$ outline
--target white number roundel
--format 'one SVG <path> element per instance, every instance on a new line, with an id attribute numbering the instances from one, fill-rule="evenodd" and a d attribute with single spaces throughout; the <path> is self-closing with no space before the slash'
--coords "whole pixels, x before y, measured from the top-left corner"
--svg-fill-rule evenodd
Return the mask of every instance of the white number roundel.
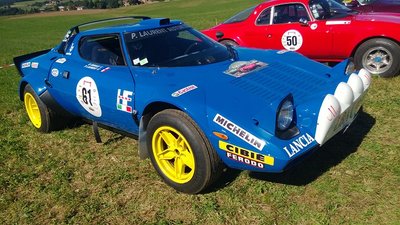
<path id="1" fill-rule="evenodd" d="M 76 97 L 82 107 L 88 112 L 94 116 L 99 117 L 101 117 L 102 113 L 102 111 L 100 105 L 100 100 L 98 91 L 97 86 L 94 80 L 90 77 L 86 76 L 79 80 L 79 81 L 76 88 Z"/>
<path id="2" fill-rule="evenodd" d="M 302 35 L 296 30 L 287 30 L 282 36 L 281 42 L 283 47 L 288 50 L 291 51 L 296 51 L 301 48 L 303 41 Z"/>

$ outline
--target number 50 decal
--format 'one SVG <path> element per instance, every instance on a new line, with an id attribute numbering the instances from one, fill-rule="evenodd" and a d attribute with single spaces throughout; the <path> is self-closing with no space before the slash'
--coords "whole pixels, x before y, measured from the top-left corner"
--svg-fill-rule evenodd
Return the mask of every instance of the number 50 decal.
<path id="1" fill-rule="evenodd" d="M 88 112 L 94 116 L 99 117 L 101 117 L 102 113 L 102 111 L 100 105 L 100 100 L 98 91 L 97 86 L 94 80 L 90 77 L 82 77 L 84 78 L 80 79 L 77 85 L 76 90 L 76 97 L 82 107 Z"/>
<path id="2" fill-rule="evenodd" d="M 288 50 L 291 51 L 295 51 L 301 48 L 303 41 L 302 35 L 296 30 L 287 30 L 282 36 L 281 42 L 283 47 Z"/>

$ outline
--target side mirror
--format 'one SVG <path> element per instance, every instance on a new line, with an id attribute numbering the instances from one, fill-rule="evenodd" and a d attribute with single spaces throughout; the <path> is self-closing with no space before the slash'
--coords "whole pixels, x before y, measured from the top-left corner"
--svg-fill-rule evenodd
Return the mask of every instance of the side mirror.
<path id="1" fill-rule="evenodd" d="M 300 24 L 304 26 L 308 26 L 308 20 L 304 18 L 300 18 L 299 21 Z"/>
<path id="2" fill-rule="evenodd" d="M 224 33 L 220 31 L 217 31 L 216 33 L 216 37 L 217 39 L 221 39 L 224 35 Z"/>

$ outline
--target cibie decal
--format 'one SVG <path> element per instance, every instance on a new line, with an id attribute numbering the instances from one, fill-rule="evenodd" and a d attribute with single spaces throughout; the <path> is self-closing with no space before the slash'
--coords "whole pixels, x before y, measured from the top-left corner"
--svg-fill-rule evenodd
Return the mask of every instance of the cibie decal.
<path id="1" fill-rule="evenodd" d="M 259 150 L 262 150 L 266 143 L 265 141 L 258 138 L 253 135 L 239 126 L 235 124 L 219 114 L 216 114 L 216 115 L 213 120 L 216 123 L 238 137 L 252 146 Z"/>
<path id="2" fill-rule="evenodd" d="M 296 51 L 301 48 L 303 41 L 303 39 L 301 33 L 296 30 L 294 30 L 292 29 L 285 32 L 282 36 L 281 42 L 283 47 L 288 50 L 291 51 Z"/>
<path id="3" fill-rule="evenodd" d="M 118 110 L 130 113 L 132 113 L 132 107 L 127 104 L 132 101 L 131 95 L 132 97 L 133 93 L 132 91 L 123 90 L 121 95 L 121 89 L 118 89 L 117 96 L 117 105 L 116 105 Z"/>
<path id="4" fill-rule="evenodd" d="M 196 85 L 190 85 L 188 86 L 183 88 L 171 94 L 172 97 L 178 97 L 182 95 L 198 88 Z"/>
<path id="5" fill-rule="evenodd" d="M 59 70 L 55 68 L 54 67 L 51 71 L 51 75 L 55 77 L 57 77 L 59 74 Z"/>
<path id="6" fill-rule="evenodd" d="M 342 20 L 338 21 L 328 21 L 327 20 L 326 25 L 347 25 L 351 24 L 351 21 L 347 21 Z"/>
<path id="7" fill-rule="evenodd" d="M 101 117 L 102 113 L 101 107 L 100 104 L 100 100 L 98 91 L 97 86 L 95 82 L 92 78 L 87 76 L 80 79 L 77 85 L 76 90 L 76 97 L 80 104 L 85 110 L 91 114 L 96 117 Z"/>
<path id="8" fill-rule="evenodd" d="M 60 58 L 56 60 L 56 63 L 62 64 L 66 62 L 68 60 L 65 58 Z"/>
<path id="9" fill-rule="evenodd" d="M 272 166 L 274 165 L 274 158 L 270 156 L 263 155 L 228 143 L 227 142 L 219 141 L 219 148 L 225 151 L 226 151 L 226 156 L 231 159 L 239 162 L 259 168 L 263 169 L 265 164 Z"/>
<path id="10" fill-rule="evenodd" d="M 304 148 L 311 144 L 315 141 L 313 137 L 307 133 L 305 134 L 304 134 L 299 137 L 290 144 L 287 146 L 283 148 L 286 152 L 290 158 L 300 151 Z"/>
<path id="11" fill-rule="evenodd" d="M 249 61 L 238 61 L 233 63 L 229 66 L 228 70 L 224 71 L 224 73 L 235 77 L 241 77 L 251 72 L 252 72 L 265 68 L 268 64 L 256 60 L 253 60 Z"/>

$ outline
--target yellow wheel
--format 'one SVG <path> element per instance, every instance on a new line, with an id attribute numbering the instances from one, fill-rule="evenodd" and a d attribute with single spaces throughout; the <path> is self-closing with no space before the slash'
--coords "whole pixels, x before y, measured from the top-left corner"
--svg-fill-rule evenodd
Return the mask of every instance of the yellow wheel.
<path id="1" fill-rule="evenodd" d="M 41 117 L 39 107 L 34 97 L 31 93 L 27 92 L 26 94 L 25 92 L 24 98 L 25 108 L 27 112 L 29 118 L 32 123 L 36 128 L 40 128 L 41 126 Z"/>
<path id="2" fill-rule="evenodd" d="M 40 99 L 29 84 L 25 86 L 23 97 L 25 108 L 26 111 L 31 122 L 36 129 L 42 132 L 50 132 L 50 115 L 49 111 L 47 107 Z"/>
<path id="3" fill-rule="evenodd" d="M 222 170 L 222 164 L 220 159 L 217 154 L 211 146 L 204 134 L 197 125 L 188 115 L 181 111 L 173 109 L 168 109 L 160 112 L 152 117 L 147 127 L 147 144 L 149 151 L 149 155 L 153 165 L 158 173 L 164 180 L 169 185 L 179 191 L 192 194 L 199 193 L 210 185 L 220 174 Z"/>
<path id="4" fill-rule="evenodd" d="M 161 170 L 168 178 L 177 183 L 185 183 L 191 180 L 193 176 L 195 169 L 195 162 L 193 152 L 190 145 L 186 139 L 180 132 L 173 128 L 168 126 L 162 126 L 155 131 L 153 135 L 152 144 L 152 148 L 155 159 Z"/>

